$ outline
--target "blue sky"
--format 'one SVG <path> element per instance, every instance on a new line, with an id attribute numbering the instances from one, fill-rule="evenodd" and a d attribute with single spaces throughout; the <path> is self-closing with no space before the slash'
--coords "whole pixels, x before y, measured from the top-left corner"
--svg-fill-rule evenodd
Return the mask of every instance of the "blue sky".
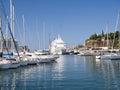
<path id="1" fill-rule="evenodd" d="M 23 44 L 23 37 L 22 20 L 22 16 L 23 14 L 25 18 L 26 30 L 26 43 L 32 50 L 37 49 L 39 48 L 38 39 L 40 40 L 40 48 L 42 49 L 44 45 L 43 42 L 43 40 L 45 40 L 45 47 L 48 48 L 49 35 L 51 40 L 53 40 L 59 33 L 62 38 L 67 44 L 68 47 L 73 45 L 84 44 L 84 41 L 92 34 L 96 33 L 100 34 L 102 31 L 103 29 L 105 32 L 105 26 L 107 22 L 109 25 L 109 30 L 110 32 L 114 32 L 115 30 L 116 21 L 118 13 L 118 11 L 120 8 L 120 1 L 118 0 L 13 0 L 13 3 L 15 7 L 15 17 L 16 17 L 15 21 L 17 25 L 15 26 L 16 28 L 16 38 L 19 39 L 20 44 Z M 9 0 L 3 0 L 3 2 L 6 8 L 7 13 L 9 14 Z M 45 28 L 43 31 L 43 22 L 45 24 Z M 44 30 L 45 32 L 44 36 L 43 36 Z M 46 38 L 43 39 L 43 37 L 44 37 Z"/>

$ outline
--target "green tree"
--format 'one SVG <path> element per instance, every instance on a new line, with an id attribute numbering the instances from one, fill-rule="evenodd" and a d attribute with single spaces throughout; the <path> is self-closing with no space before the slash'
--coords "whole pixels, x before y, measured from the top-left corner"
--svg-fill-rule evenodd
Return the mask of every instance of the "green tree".
<path id="1" fill-rule="evenodd" d="M 90 40 L 96 40 L 97 38 L 97 34 L 94 34 L 90 36 Z"/>

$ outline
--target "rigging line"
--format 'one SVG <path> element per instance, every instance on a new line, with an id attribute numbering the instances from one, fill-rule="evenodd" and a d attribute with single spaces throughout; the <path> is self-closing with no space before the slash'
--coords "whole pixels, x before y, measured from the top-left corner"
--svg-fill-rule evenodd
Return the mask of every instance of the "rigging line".
<path id="1" fill-rule="evenodd" d="M 10 31 L 11 36 L 13 40 L 16 51 L 19 57 L 20 57 L 17 46 L 15 42 L 15 40 L 11 30 L 10 23 L 8 23 L 8 27 Z"/>
<path id="2" fill-rule="evenodd" d="M 115 37 L 116 31 L 120 31 L 119 30 L 120 18 L 120 11 L 119 9 L 116 21 L 115 31 L 113 40 L 113 44 L 112 49 L 114 47 L 115 39 Z M 119 48 L 120 50 L 120 45 Z M 120 40 L 120 37 L 119 38 Z M 119 33 L 120 33 L 120 32 L 119 32 Z"/>
<path id="3" fill-rule="evenodd" d="M 6 45 L 6 43 L 5 39 L 3 35 L 2 29 L 0 29 L 3 41 L 3 43 L 5 46 L 6 51 L 9 53 L 9 51 Z"/>
<path id="4" fill-rule="evenodd" d="M 18 55 L 19 59 L 20 57 L 19 53 L 17 47 L 17 46 L 15 42 L 14 36 L 13 36 L 12 32 L 9 21 L 8 22 L 8 28 L 10 32 L 11 36 L 13 40 L 14 46 Z M 2 1 L 2 0 L 1 1 L 2 6 L 1 4 L 2 7 L 3 5 L 3 14 L 6 18 L 7 16 L 6 12 L 4 6 L 4 5 Z M 21 60 L 21 59 L 20 58 L 20 60 Z"/>
<path id="5" fill-rule="evenodd" d="M 1 26 L 0 31 L 3 41 L 3 43 L 5 46 L 6 51 L 9 52 L 8 48 L 7 48 L 5 39 L 3 35 L 2 28 L 2 17 L 0 12 L 0 16 L 1 20 L 0 23 L 1 21 Z M 0 9 L 2 12 L 2 1 L 1 3 L 2 0 L 0 2 Z"/>
<path id="6" fill-rule="evenodd" d="M 3 43 L 5 46 L 6 51 L 9 53 L 9 51 L 6 45 L 6 43 L 5 39 L 3 35 L 2 29 L 0 29 L 1 35 L 2 35 Z"/>
<path id="7" fill-rule="evenodd" d="M 16 51 L 19 57 L 20 59 L 20 57 L 17 46 L 15 42 L 15 40 L 11 30 L 10 23 L 8 23 L 8 27 L 10 31 L 11 36 L 13 40 Z"/>

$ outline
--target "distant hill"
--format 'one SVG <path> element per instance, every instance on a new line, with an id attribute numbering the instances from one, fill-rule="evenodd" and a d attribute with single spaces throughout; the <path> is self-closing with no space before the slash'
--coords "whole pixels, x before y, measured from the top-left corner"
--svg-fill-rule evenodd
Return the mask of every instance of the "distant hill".
<path id="1" fill-rule="evenodd" d="M 103 47 L 107 46 L 111 48 L 113 47 L 114 48 L 119 48 L 119 43 L 120 35 L 119 31 L 115 31 L 117 32 L 111 32 L 107 34 L 103 34 L 105 33 L 103 32 L 100 34 L 96 34 L 96 33 L 91 35 L 86 41 L 85 39 L 85 46 L 90 47 Z"/>

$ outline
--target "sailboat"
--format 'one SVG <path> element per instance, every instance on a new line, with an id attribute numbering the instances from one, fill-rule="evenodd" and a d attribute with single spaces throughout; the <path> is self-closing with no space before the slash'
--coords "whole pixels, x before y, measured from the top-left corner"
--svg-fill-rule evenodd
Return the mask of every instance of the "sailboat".
<path id="1" fill-rule="evenodd" d="M 24 36 L 24 51 L 20 53 L 21 61 L 21 66 L 25 66 L 28 65 L 28 59 L 25 55 L 26 50 L 25 49 L 25 24 L 24 19 L 24 15 L 22 16 L 23 24 Z"/>
<path id="2" fill-rule="evenodd" d="M 16 56 L 12 56 L 6 57 L 6 61 L 7 60 L 11 62 L 11 64 L 10 68 L 16 68 L 20 66 L 20 61 L 21 61 L 17 48 L 17 46 L 14 39 L 14 21 L 13 23 L 14 19 L 14 6 L 12 4 L 12 0 L 10 0 L 10 17 L 11 15 L 10 19 L 11 23 L 8 22 L 8 26 L 10 33 L 10 34 L 12 38 L 12 44 L 13 44 L 18 55 Z M 12 49 L 13 51 L 13 46 Z M 12 31 L 11 32 L 11 30 L 12 30 Z M 6 48 L 7 48 L 7 47 L 6 46 Z"/>
<path id="3" fill-rule="evenodd" d="M 108 24 L 106 24 L 106 28 L 105 29 L 107 33 L 107 42 L 106 40 L 107 44 L 107 45 L 105 49 L 100 51 L 98 55 L 96 55 L 96 59 L 106 58 L 108 55 L 104 54 L 109 51 L 109 42 L 108 29 Z M 105 36 L 104 37 L 105 39 Z"/>
<path id="4" fill-rule="evenodd" d="M 113 52 L 114 40 L 113 42 L 112 49 L 111 53 L 107 55 L 103 55 L 102 54 L 101 59 L 105 59 L 116 60 L 120 60 L 120 52 L 118 53 L 113 53 L 112 50 Z M 118 27 L 119 23 L 120 25 L 120 12 L 119 10 L 117 21 L 115 30 L 116 29 L 117 31 Z M 119 50 L 120 48 L 120 29 L 119 31 Z M 115 40 L 115 36 L 114 34 L 114 38 Z"/>
<path id="5" fill-rule="evenodd" d="M 38 50 L 33 53 L 39 58 L 39 63 L 47 63 L 53 61 L 54 61 L 58 58 L 60 57 L 57 55 L 55 55 L 51 54 L 49 50 L 45 49 L 45 21 L 43 24 L 43 50 Z"/>
<path id="6" fill-rule="evenodd" d="M 0 39 L 1 47 L 0 60 L 0 69 L 6 69 L 10 68 L 11 64 L 11 62 L 6 60 L 7 59 L 2 57 L 3 51 L 3 45 L 4 41 L 3 43 L 4 39 L 2 29 L 2 20 L 1 7 L 1 1 L 0 3 Z"/>

